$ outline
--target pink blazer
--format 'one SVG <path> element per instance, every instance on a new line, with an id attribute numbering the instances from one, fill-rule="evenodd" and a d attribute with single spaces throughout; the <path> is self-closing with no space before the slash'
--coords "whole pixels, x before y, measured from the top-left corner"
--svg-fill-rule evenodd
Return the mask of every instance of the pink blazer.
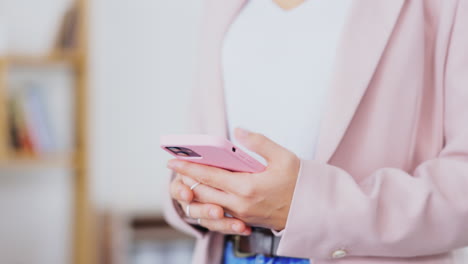
<path id="1" fill-rule="evenodd" d="M 325 118 L 322 124 L 316 160 L 303 160 L 285 231 L 278 249 L 279 255 L 313 259 L 314 264 L 336 263 L 343 264 L 432 264 L 453 263 L 451 251 L 468 245 L 468 0 L 355 0 L 340 44 Z M 201 47 L 201 63 L 192 109 L 195 132 L 227 136 L 223 96 L 223 82 L 221 73 L 220 52 L 224 33 L 247 0 L 206 0 Z M 219 264 L 222 255 L 223 235 L 211 232 L 200 232 L 182 220 L 167 195 L 166 210 L 167 220 L 177 228 L 197 237 L 194 259 L 195 264 Z M 349 254 L 340 260 L 332 260 L 331 255 L 336 249 L 345 249 Z"/>

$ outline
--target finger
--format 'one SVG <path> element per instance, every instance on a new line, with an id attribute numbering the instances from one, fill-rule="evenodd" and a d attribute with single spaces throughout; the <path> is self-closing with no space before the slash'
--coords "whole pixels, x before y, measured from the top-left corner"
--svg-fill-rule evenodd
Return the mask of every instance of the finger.
<path id="1" fill-rule="evenodd" d="M 175 159 L 173 159 L 168 162 L 168 167 L 183 175 L 188 176 L 201 183 L 221 190 L 226 192 L 235 193 L 235 191 L 242 187 L 243 183 L 245 183 L 246 177 L 251 174 L 234 172 L 230 172 L 226 170 L 206 165 L 199 164 Z"/>
<path id="2" fill-rule="evenodd" d="M 231 194 L 227 193 L 204 184 L 199 184 L 196 188 L 192 190 L 193 194 L 193 200 L 198 202 L 210 204 L 216 204 L 222 207 L 231 207 L 231 202 L 233 198 Z M 186 176 L 181 177 L 183 183 L 188 186 L 192 186 L 196 181 L 191 178 Z"/>
<path id="3" fill-rule="evenodd" d="M 203 219 L 199 220 L 199 224 L 204 227 L 212 231 L 219 232 L 225 234 L 229 234 L 250 235 L 251 233 L 251 228 L 248 226 L 243 222 L 237 219 L 233 218 L 228 218 L 227 217 L 217 220 L 207 219 Z"/>
<path id="4" fill-rule="evenodd" d="M 262 134 L 251 132 L 247 130 L 237 127 L 234 134 L 237 140 L 244 146 L 250 150 L 260 155 L 265 158 L 268 163 L 276 160 L 280 160 L 284 158 L 284 154 L 291 152 L 289 151 Z"/>
<path id="5" fill-rule="evenodd" d="M 213 219 L 222 219 L 224 216 L 224 212 L 223 208 L 217 205 L 213 204 L 205 204 L 196 202 L 192 202 L 191 204 L 190 202 L 190 208 L 188 213 L 187 211 L 187 203 L 183 203 L 181 204 L 186 214 L 188 214 L 187 213 L 191 214 L 186 216 L 192 218 Z"/>
<path id="6" fill-rule="evenodd" d="M 179 201 L 190 202 L 193 200 L 193 193 L 188 186 L 183 183 L 181 179 L 181 177 L 177 177 L 171 182 L 170 187 L 170 193 L 172 198 Z"/>

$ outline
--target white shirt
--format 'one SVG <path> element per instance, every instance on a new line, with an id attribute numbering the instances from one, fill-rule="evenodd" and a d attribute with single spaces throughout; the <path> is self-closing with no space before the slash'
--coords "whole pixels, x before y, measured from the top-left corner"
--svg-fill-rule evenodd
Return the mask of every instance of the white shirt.
<path id="1" fill-rule="evenodd" d="M 233 137 L 233 129 L 239 126 L 248 130 L 261 133 L 293 152 L 303 159 L 314 159 L 320 124 L 323 114 L 337 47 L 350 5 L 352 0 L 307 0 L 297 8 L 287 11 L 282 9 L 271 0 L 250 0 L 240 13 L 225 35 L 222 58 L 227 117 L 231 141 L 242 148 Z M 247 151 L 259 159 L 264 162 L 259 156 Z"/>

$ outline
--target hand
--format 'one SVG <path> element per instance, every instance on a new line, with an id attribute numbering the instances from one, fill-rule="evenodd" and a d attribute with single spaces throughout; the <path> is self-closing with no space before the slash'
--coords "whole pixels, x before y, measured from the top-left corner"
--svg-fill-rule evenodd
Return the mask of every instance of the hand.
<path id="1" fill-rule="evenodd" d="M 190 213 L 187 217 L 199 219 L 199 224 L 207 228 L 212 231 L 216 231 L 221 233 L 230 234 L 249 235 L 252 229 L 245 224 L 245 223 L 237 219 L 226 217 L 224 217 L 224 209 L 218 205 L 212 204 L 204 204 L 193 201 L 194 195 L 189 186 L 191 186 L 197 182 L 194 182 L 189 185 L 183 183 L 181 174 L 177 174 L 171 184 L 170 189 L 172 198 L 178 202 L 182 209 L 186 212 L 187 205 L 190 204 Z M 203 187 L 203 185 L 196 188 Z"/>
<path id="2" fill-rule="evenodd" d="M 242 145 L 264 157 L 268 163 L 266 170 L 260 173 L 244 173 L 232 172 L 209 166 L 174 159 L 169 161 L 168 167 L 183 175 L 182 180 L 188 184 L 195 182 L 203 183 L 193 191 L 194 200 L 201 204 L 220 205 L 226 212 L 250 225 L 280 230 L 285 227 L 300 166 L 300 160 L 295 154 L 280 146 L 261 134 L 249 132 L 238 128 L 235 132 L 236 138 Z"/>

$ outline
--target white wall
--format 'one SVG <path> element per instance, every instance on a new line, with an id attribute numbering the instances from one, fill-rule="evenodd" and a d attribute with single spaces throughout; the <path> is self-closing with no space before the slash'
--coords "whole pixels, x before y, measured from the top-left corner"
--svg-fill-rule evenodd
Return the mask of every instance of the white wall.
<path id="1" fill-rule="evenodd" d="M 58 26 L 61 21 L 64 12 L 71 2 L 71 0 L 42 0 L 38 1 L 32 0 L 0 0 L 0 22 L 6 23 L 6 27 L 1 29 L 6 31 L 7 39 L 5 44 L 9 52 L 23 54 L 43 54 L 49 51 L 50 47 L 54 44 Z"/>
<path id="2" fill-rule="evenodd" d="M 4 170 L 0 171 L 0 263 L 11 264 L 15 263 L 22 264 L 60 264 L 69 263 L 71 239 L 71 174 L 65 170 L 46 170 L 39 173 L 35 170 Z"/>
<path id="3" fill-rule="evenodd" d="M 90 92 L 91 108 L 91 173 L 94 198 L 100 208 L 109 208 L 133 212 L 159 212 L 161 207 L 160 195 L 163 181 L 168 175 L 164 161 L 170 157 L 159 149 L 159 138 L 160 134 L 181 132 L 184 128 L 187 109 L 187 95 L 190 85 L 196 57 L 195 52 L 199 17 L 201 8 L 200 1 L 178 0 L 165 1 L 159 0 L 142 0 L 136 1 L 118 0 L 91 1 L 91 52 L 91 87 Z"/>

